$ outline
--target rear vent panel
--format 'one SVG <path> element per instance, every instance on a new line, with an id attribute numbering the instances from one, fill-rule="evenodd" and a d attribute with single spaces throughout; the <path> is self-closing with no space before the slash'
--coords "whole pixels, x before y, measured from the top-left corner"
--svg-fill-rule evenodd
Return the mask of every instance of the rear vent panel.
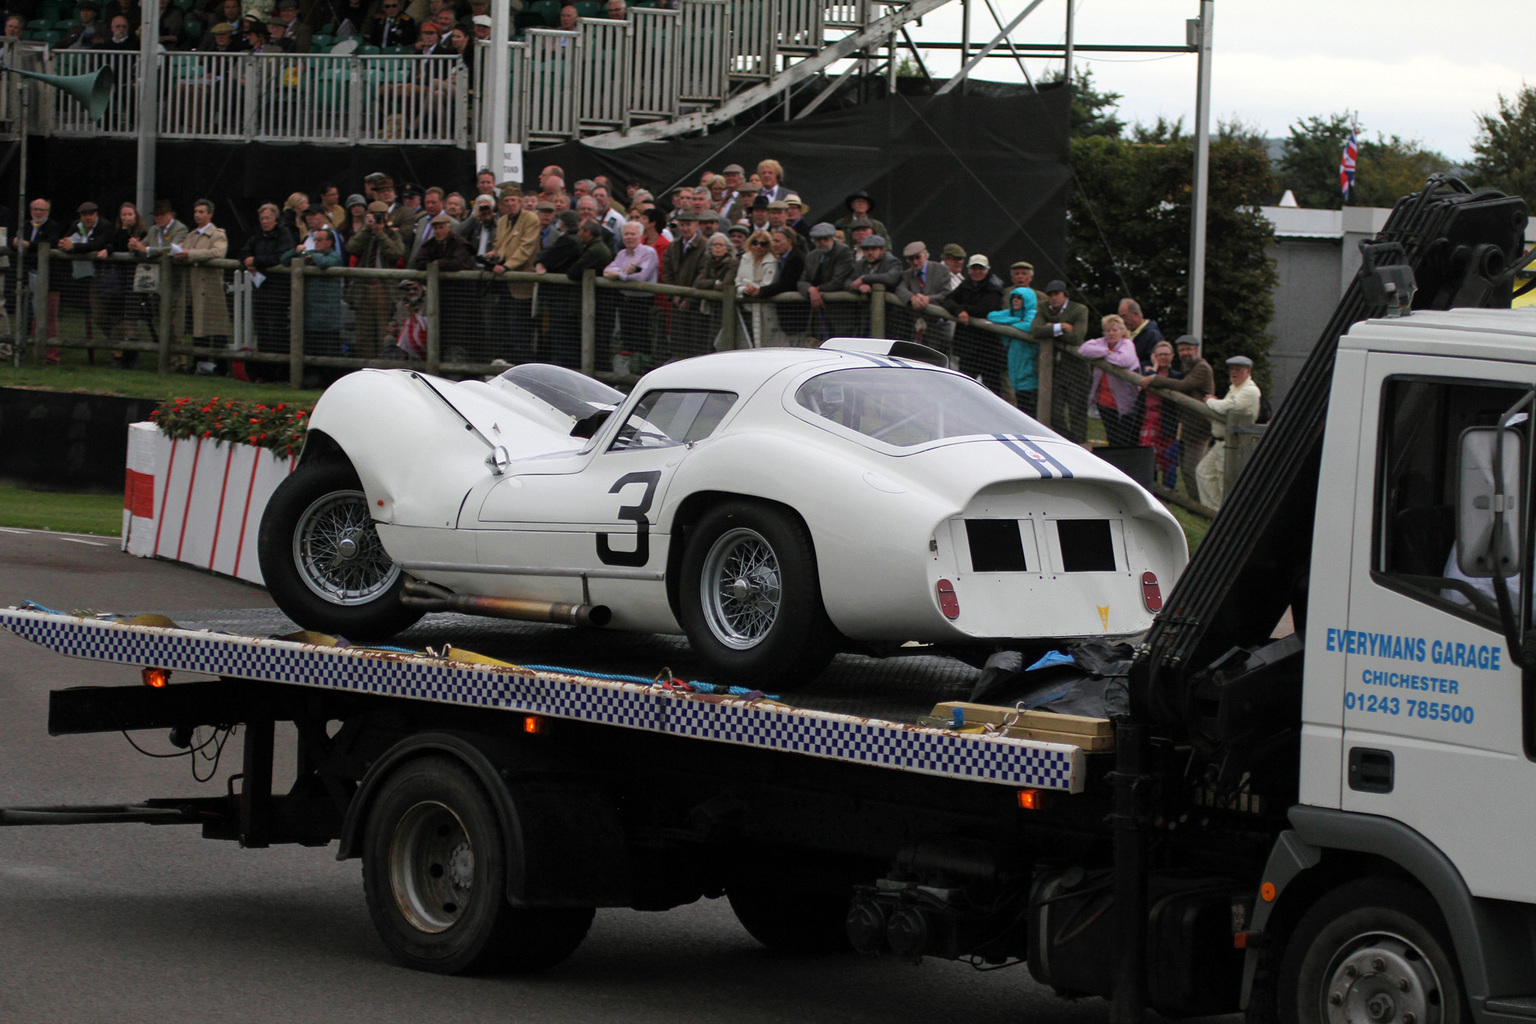
<path id="1" fill-rule="evenodd" d="M 1064 520 L 1056 520 L 1058 538 L 1064 572 L 1111 572 L 1116 570 L 1113 542 L 1109 520 Z"/>

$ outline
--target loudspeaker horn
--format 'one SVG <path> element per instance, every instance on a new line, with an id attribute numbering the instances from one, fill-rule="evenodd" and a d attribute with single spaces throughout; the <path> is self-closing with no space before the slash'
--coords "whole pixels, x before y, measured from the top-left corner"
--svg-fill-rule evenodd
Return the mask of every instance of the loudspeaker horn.
<path id="1" fill-rule="evenodd" d="M 69 95 L 85 109 L 92 120 L 100 120 L 107 108 L 116 84 L 115 71 L 109 66 L 103 66 L 94 73 L 72 76 L 59 76 L 8 68 L 4 70 L 52 85 Z"/>

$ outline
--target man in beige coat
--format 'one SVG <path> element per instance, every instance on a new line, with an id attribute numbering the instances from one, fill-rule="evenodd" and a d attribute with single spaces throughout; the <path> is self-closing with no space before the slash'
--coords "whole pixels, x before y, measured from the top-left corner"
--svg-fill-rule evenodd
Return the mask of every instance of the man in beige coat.
<path id="1" fill-rule="evenodd" d="M 215 207 L 210 199 L 197 199 L 193 209 L 194 226 L 182 242 L 182 252 L 174 254 L 174 259 L 192 264 L 192 269 L 188 270 L 188 288 L 192 304 L 192 336 L 195 344 L 211 344 L 211 339 L 228 337 L 232 331 L 229 311 L 226 304 L 223 270 L 205 266 L 207 261 L 226 258 L 228 247 L 227 233 L 212 223 Z"/>
<path id="2" fill-rule="evenodd" d="M 492 269 L 498 276 L 509 271 L 532 272 L 540 249 L 541 223 L 533 208 L 533 196 L 524 197 L 519 185 L 504 182 L 500 190 L 500 212 L 494 244 L 494 253 L 504 261 Z M 532 310 L 533 283 L 508 283 L 507 314 L 505 318 L 511 349 L 509 354 L 512 361 L 527 361 L 534 356 Z"/>

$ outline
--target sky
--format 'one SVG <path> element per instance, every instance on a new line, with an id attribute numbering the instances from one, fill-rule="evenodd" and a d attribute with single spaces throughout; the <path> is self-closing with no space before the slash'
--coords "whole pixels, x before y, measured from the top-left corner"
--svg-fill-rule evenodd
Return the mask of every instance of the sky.
<path id="1" fill-rule="evenodd" d="M 1285 137 L 1298 119 L 1356 111 L 1363 138 L 1396 135 L 1440 152 L 1456 163 L 1472 160 L 1477 114 L 1497 112 L 1500 93 L 1512 99 L 1526 82 L 1536 86 L 1536 5 L 1529 0 L 1462 0 L 1458 4 L 1417 0 L 1295 0 L 1279 5 L 1257 0 L 1216 0 L 1213 21 L 1212 123 L 1237 120 L 1269 137 Z M 1077 54 L 1077 65 L 1091 70 L 1097 89 L 1121 93 L 1119 115 L 1127 124 L 1183 117 L 1186 130 L 1194 124 L 1198 59 L 1192 54 Z M 1183 45 L 1186 21 L 1201 14 L 1199 0 L 1075 0 L 1075 43 Z M 1046 0 L 1011 34 L 1014 42 L 1059 43 L 1064 41 L 1066 0 Z M 960 40 L 960 0 L 951 0 L 911 32 L 915 40 Z M 999 32 L 985 0 L 971 0 L 971 40 L 985 43 Z M 972 73 L 987 80 L 1023 80 L 1014 60 L 991 57 Z M 958 52 L 929 51 L 923 58 L 935 77 L 949 77 L 959 66 Z M 1026 8 L 1026 0 L 990 0 L 1005 24 Z M 1061 68 L 1060 58 L 1025 60 L 1030 76 Z"/>

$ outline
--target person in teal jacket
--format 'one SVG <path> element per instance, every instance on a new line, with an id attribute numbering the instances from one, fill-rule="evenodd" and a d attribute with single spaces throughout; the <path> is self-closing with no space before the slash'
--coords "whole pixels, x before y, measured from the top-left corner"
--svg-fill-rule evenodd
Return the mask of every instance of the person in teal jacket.
<path id="1" fill-rule="evenodd" d="M 1036 415 L 1038 398 L 1038 344 L 1027 338 L 1000 337 L 1007 347 L 1007 364 L 1010 382 L 1015 394 L 1015 405 L 1032 417 Z M 1026 335 L 1030 333 L 1035 318 L 1037 298 L 1031 287 L 1018 287 L 1009 292 L 1006 308 L 987 314 L 991 322 L 1012 327 Z"/>
<path id="2" fill-rule="evenodd" d="M 304 318 L 305 352 L 314 355 L 344 355 L 341 337 L 341 302 L 343 278 L 328 276 L 307 276 L 304 281 Z M 297 257 L 303 257 L 310 266 L 325 269 L 341 265 L 342 255 L 337 243 L 335 232 L 327 226 L 316 230 L 306 241 L 283 254 L 282 262 L 289 265 Z M 306 244 L 312 244 L 313 248 L 306 249 Z"/>

